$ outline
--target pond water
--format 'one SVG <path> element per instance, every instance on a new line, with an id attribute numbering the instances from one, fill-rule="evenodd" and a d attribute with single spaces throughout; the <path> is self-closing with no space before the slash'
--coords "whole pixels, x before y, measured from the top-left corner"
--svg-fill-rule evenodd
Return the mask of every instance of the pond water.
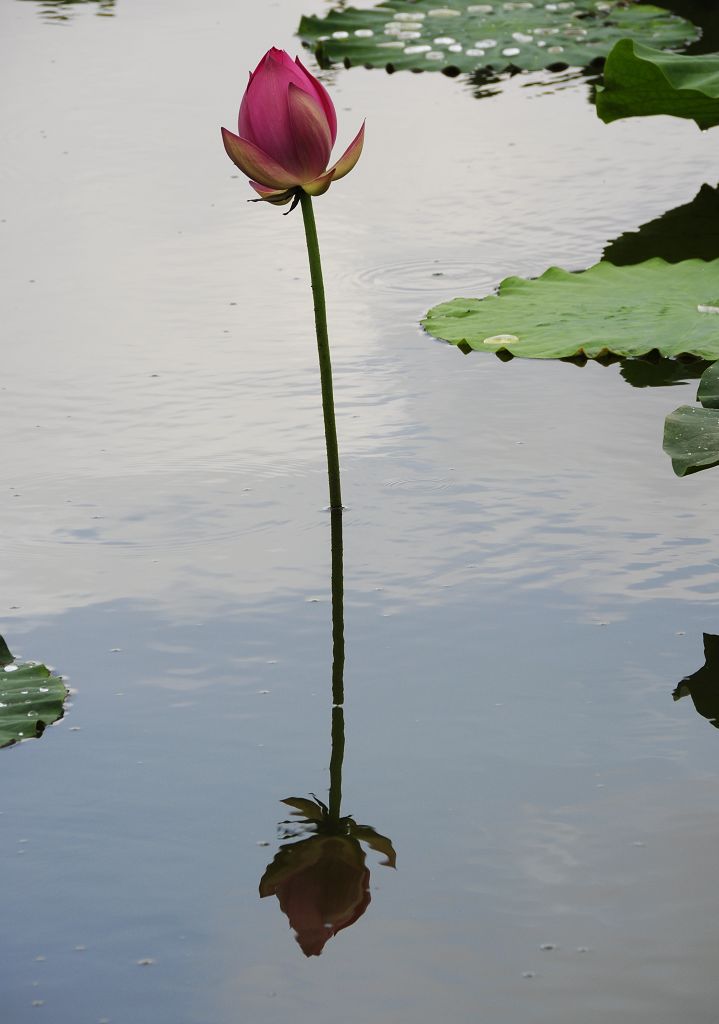
<path id="1" fill-rule="evenodd" d="M 327 9 L 319 0 L 285 0 L 259 5 L 150 0 L 70 5 L 0 0 L 2 55 L 0 205 L 4 439 L 2 634 L 12 651 L 67 673 L 73 694 L 64 718 L 40 739 L 2 750 L 0 857 L 5 925 L 0 970 L 4 1022 L 214 1024 L 244 1021 L 554 1024 L 716 1022 L 715 854 L 719 840 L 719 748 L 710 671 L 695 681 L 697 703 L 672 691 L 704 663 L 703 634 L 719 634 L 716 472 L 677 480 L 660 445 L 665 414 L 694 398 L 696 373 L 467 356 L 422 334 L 417 322 L 432 304 L 459 295 L 486 295 L 508 274 L 535 276 L 554 263 L 576 271 L 597 261 L 607 245 L 717 186 L 719 135 L 674 119 L 600 124 L 585 81 L 519 75 L 478 100 L 464 78 L 340 69 L 323 75 L 337 104 L 343 146 L 367 117 L 366 150 L 356 170 L 315 204 L 326 275 L 344 489 L 344 747 L 342 811 L 392 840 L 396 871 L 369 850 L 371 902 L 355 923 L 327 941 L 321 955 L 305 957 L 275 896 L 260 899 L 259 882 L 287 835 L 285 797 L 327 797 L 332 715 L 331 542 L 315 344 L 301 218 L 244 202 L 252 193 L 223 153 L 218 126 L 233 126 L 248 70 L 271 44 L 296 52 L 299 15 Z M 693 246 L 679 219 L 668 221 L 670 244 Z"/>

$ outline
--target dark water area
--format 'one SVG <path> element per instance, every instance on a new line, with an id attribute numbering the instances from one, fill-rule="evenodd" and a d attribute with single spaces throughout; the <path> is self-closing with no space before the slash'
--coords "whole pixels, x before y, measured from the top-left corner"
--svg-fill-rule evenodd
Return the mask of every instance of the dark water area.
<path id="1" fill-rule="evenodd" d="M 299 16 L 325 9 L 318 0 L 282 0 L 264 7 L 143 0 L 60 5 L 2 0 L 0 113 L 6 154 L 0 166 L 0 272 L 5 346 L 2 400 L 5 427 L 0 632 L 14 655 L 52 665 L 71 689 L 64 716 L 40 737 L 1 750 L 0 855 L 6 925 L 0 962 L 4 1022 L 230 1024 L 239 1020 L 408 1024 L 456 1023 L 711 1024 L 716 1020 L 714 862 L 719 835 L 716 635 L 718 631 L 717 472 L 676 479 L 661 446 L 664 416 L 693 397 L 703 364 L 632 360 L 601 366 L 465 355 L 424 335 L 417 324 L 430 305 L 458 295 L 487 295 L 507 275 L 537 276 L 552 264 L 578 271 L 605 257 L 617 263 L 714 255 L 718 136 L 667 118 L 601 124 L 589 103 L 587 79 L 505 77 L 479 102 L 465 78 L 337 69 L 322 74 L 337 106 L 342 149 L 367 117 L 367 146 L 358 167 L 315 203 L 325 266 L 345 504 L 340 544 L 329 513 L 316 356 L 301 220 L 258 204 L 221 149 L 219 125 L 233 126 L 249 69 L 271 44 L 296 53 Z"/>
<path id="2" fill-rule="evenodd" d="M 702 34 L 700 39 L 687 48 L 686 53 L 709 53 L 719 50 L 719 10 L 714 0 L 658 0 L 654 5 L 670 11 L 692 22 L 701 28 Z"/>

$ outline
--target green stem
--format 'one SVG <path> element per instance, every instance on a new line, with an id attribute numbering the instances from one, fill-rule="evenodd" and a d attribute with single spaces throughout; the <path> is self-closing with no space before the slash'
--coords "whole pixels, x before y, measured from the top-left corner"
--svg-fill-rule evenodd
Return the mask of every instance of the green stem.
<path id="1" fill-rule="evenodd" d="M 319 247 L 311 196 L 301 191 L 300 196 L 307 246 L 314 304 L 315 321 L 320 370 L 330 496 L 330 509 L 338 512 L 342 509 L 339 460 L 334 407 L 331 362 L 327 324 L 324 288 Z"/>

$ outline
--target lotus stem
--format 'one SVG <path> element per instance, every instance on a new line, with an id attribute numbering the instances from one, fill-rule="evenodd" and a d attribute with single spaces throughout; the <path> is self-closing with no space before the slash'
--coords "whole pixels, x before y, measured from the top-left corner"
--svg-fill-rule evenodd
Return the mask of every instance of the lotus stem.
<path id="1" fill-rule="evenodd" d="M 331 360 L 327 324 L 325 297 L 320 254 L 311 196 L 303 191 L 299 194 L 303 217 L 309 262 L 312 289 L 319 360 L 329 483 L 330 509 L 334 513 L 341 514 L 342 509 L 339 460 L 334 405 Z"/>

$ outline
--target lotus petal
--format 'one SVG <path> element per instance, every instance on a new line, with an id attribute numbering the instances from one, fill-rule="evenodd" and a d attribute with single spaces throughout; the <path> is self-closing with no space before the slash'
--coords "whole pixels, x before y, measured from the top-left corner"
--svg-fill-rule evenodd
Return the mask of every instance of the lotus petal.
<path id="1" fill-rule="evenodd" d="M 300 182 L 310 181 L 325 171 L 330 156 L 332 145 L 330 130 L 325 114 L 318 101 L 303 90 L 291 83 L 288 88 L 289 123 L 296 157 L 294 164 L 289 165 L 297 171 Z"/>
<path id="2" fill-rule="evenodd" d="M 347 175 L 354 167 L 358 161 L 362 152 L 365 130 L 365 123 L 364 121 L 356 137 L 350 144 L 338 161 L 331 168 L 334 172 L 334 181 L 338 180 Z"/>
<path id="3" fill-rule="evenodd" d="M 256 202 L 261 200 L 266 201 L 274 205 L 284 205 L 290 202 L 295 195 L 295 189 L 279 190 L 268 188 L 254 181 L 250 180 L 249 184 L 258 194 L 261 199 L 249 201 Z"/>
<path id="4" fill-rule="evenodd" d="M 222 136 L 227 154 L 236 166 L 248 177 L 267 187 L 278 189 L 290 188 L 299 184 L 297 178 L 256 145 L 246 139 L 242 139 L 223 127 Z"/>
<path id="5" fill-rule="evenodd" d="M 328 122 L 331 137 L 332 145 L 335 143 L 337 134 L 337 118 L 335 108 L 332 100 L 324 85 L 307 70 L 298 57 L 296 57 L 295 62 L 305 75 L 307 79 L 307 84 L 313 89 L 323 108 Z"/>
<path id="6" fill-rule="evenodd" d="M 294 173 L 298 168 L 288 102 L 288 87 L 292 84 L 311 95 L 304 73 L 285 52 L 272 48 L 264 57 L 255 71 L 242 99 L 238 121 L 238 135 L 252 142 L 281 165 Z"/>
<path id="7" fill-rule="evenodd" d="M 334 178 L 334 171 L 332 170 L 324 174 L 319 176 L 311 181 L 304 183 L 302 187 L 304 192 L 311 196 L 319 196 L 324 194 L 329 188 Z"/>

